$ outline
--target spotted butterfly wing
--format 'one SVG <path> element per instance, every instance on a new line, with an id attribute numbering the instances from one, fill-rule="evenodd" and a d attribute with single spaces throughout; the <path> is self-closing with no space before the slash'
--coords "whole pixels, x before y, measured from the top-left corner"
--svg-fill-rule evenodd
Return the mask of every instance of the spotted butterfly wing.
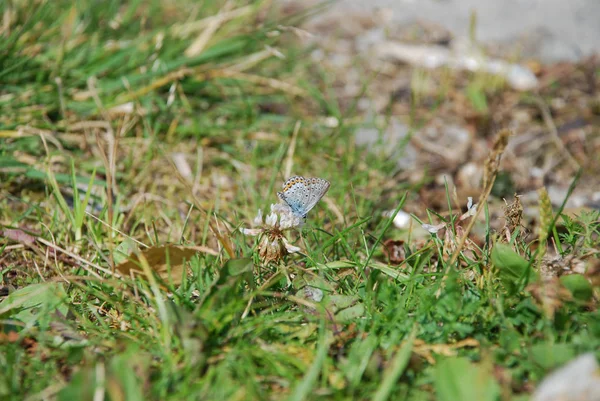
<path id="1" fill-rule="evenodd" d="M 293 213 L 305 218 L 307 214 L 325 194 L 329 188 L 330 184 L 328 181 L 320 178 L 306 178 L 299 176 L 293 176 L 284 183 L 282 188 L 282 192 L 278 192 L 279 198 L 288 204 Z"/>

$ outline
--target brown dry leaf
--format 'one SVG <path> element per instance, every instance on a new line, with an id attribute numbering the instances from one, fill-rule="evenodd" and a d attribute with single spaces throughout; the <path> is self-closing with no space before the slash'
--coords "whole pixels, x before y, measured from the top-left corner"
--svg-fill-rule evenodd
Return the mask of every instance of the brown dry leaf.
<path id="1" fill-rule="evenodd" d="M 32 236 L 19 229 L 5 229 L 2 233 L 2 235 L 11 240 L 28 245 L 32 245 L 35 241 L 35 237 Z"/>
<path id="2" fill-rule="evenodd" d="M 17 342 L 20 338 L 20 336 L 18 332 L 14 331 L 8 331 L 8 333 L 0 332 L 0 344 L 9 343 L 13 343 Z"/>
<path id="3" fill-rule="evenodd" d="M 267 352 L 273 355 L 283 355 L 288 357 L 292 357 L 297 359 L 308 366 L 314 359 L 314 350 L 309 347 L 297 345 L 287 344 L 273 343 L 269 343 L 259 340 L 258 345 L 262 350 Z"/>
<path id="4" fill-rule="evenodd" d="M 398 240 L 389 239 L 384 242 L 383 247 L 383 251 L 388 259 L 389 263 L 397 265 L 401 263 L 406 259 L 406 255 L 404 247 L 404 241 Z"/>
<path id="5" fill-rule="evenodd" d="M 189 260 L 198 252 L 194 248 L 179 246 L 170 244 L 158 247 L 151 247 L 140 252 L 147 261 L 150 268 L 154 270 L 165 282 L 175 285 L 181 284 L 184 262 Z M 116 270 L 127 277 L 133 274 L 144 274 L 137 254 L 134 254 L 126 261 L 116 266 Z"/>
<path id="6" fill-rule="evenodd" d="M 446 356 L 455 356 L 458 349 L 468 347 L 479 347 L 480 345 L 476 339 L 468 338 L 452 344 L 428 344 L 420 339 L 416 339 L 413 348 L 413 352 L 427 360 L 428 363 L 435 364 L 435 359 L 432 354 L 433 353 Z"/>

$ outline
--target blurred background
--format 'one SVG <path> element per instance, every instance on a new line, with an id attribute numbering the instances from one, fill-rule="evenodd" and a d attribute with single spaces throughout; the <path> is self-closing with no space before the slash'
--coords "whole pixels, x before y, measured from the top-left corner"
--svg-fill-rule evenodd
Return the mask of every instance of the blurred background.
<path id="1" fill-rule="evenodd" d="M 526 203 L 538 202 L 534 190 L 545 184 L 555 207 L 564 201 L 571 178 L 582 166 L 585 179 L 567 205 L 576 208 L 583 206 L 599 207 L 600 197 L 594 172 L 600 167 L 596 153 L 598 149 L 599 98 L 597 89 L 600 3 L 589 1 L 510 1 L 506 2 L 454 1 L 337 1 L 326 11 L 310 19 L 304 26 L 317 37 L 318 48 L 312 53 L 313 59 L 324 63 L 337 72 L 335 84 L 341 102 L 354 103 L 366 122 L 374 122 L 370 129 L 364 126 L 355 132 L 357 143 L 370 146 L 382 138 L 387 147 L 384 153 L 398 159 L 398 169 L 404 171 L 403 178 L 416 183 L 425 171 L 432 173 L 437 186 L 448 179 L 459 188 L 458 194 L 476 192 L 481 178 L 482 161 L 489 148 L 489 137 L 500 128 L 511 128 L 514 134 L 503 161 L 503 170 L 494 189 L 494 195 L 507 198 L 518 192 Z"/>
<path id="2" fill-rule="evenodd" d="M 600 4 L 593 0 L 578 0 L 567 2 L 556 0 L 509 0 L 500 2 L 471 0 L 375 0 L 371 1 L 349 0 L 340 0 L 331 8 L 330 13 L 363 13 L 367 14 L 380 11 L 396 24 L 404 24 L 417 20 L 440 25 L 457 36 L 468 36 L 471 14 L 476 13 L 478 22 L 476 28 L 477 38 L 487 45 L 499 44 L 504 46 L 510 51 L 520 50 L 523 57 L 536 58 L 546 62 L 564 61 L 568 60 L 575 61 L 598 53 L 600 46 L 600 28 L 597 22 L 600 15 Z"/>

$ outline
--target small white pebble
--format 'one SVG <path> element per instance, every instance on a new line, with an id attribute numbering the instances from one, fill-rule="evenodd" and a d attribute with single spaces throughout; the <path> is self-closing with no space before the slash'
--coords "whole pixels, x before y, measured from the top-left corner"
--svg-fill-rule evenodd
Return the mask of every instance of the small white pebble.
<path id="1" fill-rule="evenodd" d="M 317 288 L 310 286 L 306 286 L 304 289 L 304 295 L 306 299 L 313 301 L 318 303 L 319 302 L 323 299 L 324 295 L 323 291 L 318 288 Z"/>
<path id="2" fill-rule="evenodd" d="M 398 211 L 398 212 L 394 218 L 393 223 L 395 227 L 400 228 L 408 228 L 411 218 L 410 214 L 407 213 L 402 211 Z M 391 217 L 395 211 L 391 210 L 393 211 L 389 211 L 383 212 L 383 216 L 386 217 Z"/>
<path id="3" fill-rule="evenodd" d="M 325 117 L 324 125 L 329 128 L 335 128 L 339 126 L 339 121 L 336 117 L 330 116 L 326 118 Z"/>

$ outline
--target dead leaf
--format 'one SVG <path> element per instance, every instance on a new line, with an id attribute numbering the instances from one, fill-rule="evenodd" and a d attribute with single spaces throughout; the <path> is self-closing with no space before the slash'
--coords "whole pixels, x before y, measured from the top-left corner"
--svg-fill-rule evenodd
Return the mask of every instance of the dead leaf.
<path id="1" fill-rule="evenodd" d="M 384 242 L 383 247 L 383 253 L 387 256 L 389 263 L 398 265 L 404 261 L 406 257 L 404 246 L 404 241 L 398 240 L 389 239 Z"/>
<path id="2" fill-rule="evenodd" d="M 18 341 L 20 338 L 20 336 L 18 332 L 14 331 L 10 330 L 12 331 L 8 331 L 8 333 L 0 332 L 0 344 L 10 343 L 14 343 Z"/>
<path id="3" fill-rule="evenodd" d="M 26 245 L 32 245 L 35 241 L 35 237 L 32 236 L 19 229 L 3 229 L 3 235 L 7 238 L 17 242 L 22 243 Z"/>
<path id="4" fill-rule="evenodd" d="M 457 350 L 461 348 L 470 347 L 478 348 L 480 344 L 476 339 L 468 338 L 452 344 L 428 344 L 421 340 L 416 338 L 413 348 L 413 352 L 427 360 L 431 365 L 435 364 L 435 359 L 432 354 L 433 353 L 446 356 L 448 357 L 457 355 Z"/>
<path id="5" fill-rule="evenodd" d="M 198 251 L 193 248 L 179 246 L 170 244 L 158 247 L 151 247 L 140 252 L 147 261 L 149 266 L 166 282 L 175 285 L 181 284 L 182 279 L 183 269 L 185 261 L 189 261 Z M 128 260 L 116 266 L 116 269 L 122 274 L 126 276 L 133 274 L 144 274 L 139 259 L 138 254 L 133 254 Z"/>

